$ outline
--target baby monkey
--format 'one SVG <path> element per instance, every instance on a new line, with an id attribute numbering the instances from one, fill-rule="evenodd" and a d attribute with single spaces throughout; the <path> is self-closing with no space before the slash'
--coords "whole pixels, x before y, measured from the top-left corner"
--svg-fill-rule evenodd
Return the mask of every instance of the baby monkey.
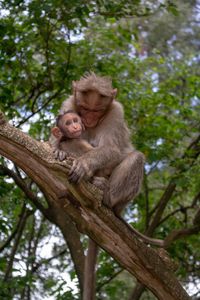
<path id="1" fill-rule="evenodd" d="M 82 138 L 82 134 L 84 130 L 84 126 L 79 115 L 72 110 L 68 110 L 63 114 L 59 114 L 56 120 L 56 126 L 51 130 L 52 134 L 56 137 L 56 145 L 54 153 L 55 153 L 55 157 L 61 161 L 68 157 L 79 157 L 83 154 L 95 148 Z M 92 178 L 92 183 L 106 192 L 106 188 L 108 187 L 108 181 L 105 177 L 109 175 L 110 171 L 109 169 L 105 170 L 106 171 L 101 170 L 97 171 L 94 178 Z M 69 174 L 69 182 L 70 180 L 70 172 Z M 90 177 L 89 169 L 88 174 Z"/>
<path id="2" fill-rule="evenodd" d="M 81 138 L 83 130 L 84 130 L 84 126 L 81 120 L 81 119 L 77 113 L 71 110 L 70 110 L 62 114 L 58 115 L 56 119 L 56 127 L 52 128 L 51 132 L 56 138 L 56 142 L 59 150 L 55 152 L 55 156 L 61 161 L 65 159 L 66 157 L 71 155 L 77 157 L 93 149 L 93 147 L 85 140 Z"/>

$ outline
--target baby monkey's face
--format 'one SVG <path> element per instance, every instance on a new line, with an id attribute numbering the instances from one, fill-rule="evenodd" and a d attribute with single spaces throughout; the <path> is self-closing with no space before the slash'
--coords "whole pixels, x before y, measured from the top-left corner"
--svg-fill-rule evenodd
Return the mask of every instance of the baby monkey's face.
<path id="1" fill-rule="evenodd" d="M 78 138 L 80 137 L 82 133 L 83 127 L 81 119 L 78 115 L 79 114 L 73 113 L 68 113 L 64 115 L 60 121 L 60 128 L 64 136 L 65 136 L 68 138 Z"/>

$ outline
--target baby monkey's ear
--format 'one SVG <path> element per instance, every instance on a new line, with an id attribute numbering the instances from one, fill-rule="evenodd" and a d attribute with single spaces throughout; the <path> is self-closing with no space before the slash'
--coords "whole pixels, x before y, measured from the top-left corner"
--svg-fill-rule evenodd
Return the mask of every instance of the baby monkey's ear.
<path id="1" fill-rule="evenodd" d="M 63 135 L 61 131 L 58 127 L 53 127 L 51 130 L 51 132 L 54 136 L 55 137 L 58 139 L 60 139 Z"/>

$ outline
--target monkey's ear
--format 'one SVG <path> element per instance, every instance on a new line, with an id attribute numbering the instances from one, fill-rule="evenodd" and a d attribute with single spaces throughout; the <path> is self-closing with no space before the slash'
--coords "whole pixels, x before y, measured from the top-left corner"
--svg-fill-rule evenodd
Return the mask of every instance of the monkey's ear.
<path id="1" fill-rule="evenodd" d="M 117 88 L 116 88 L 112 90 L 111 94 L 113 99 L 116 97 L 117 93 Z"/>
<path id="2" fill-rule="evenodd" d="M 51 132 L 54 136 L 55 137 L 58 139 L 60 139 L 62 136 L 62 134 L 61 130 L 57 127 L 53 127 L 51 130 Z"/>

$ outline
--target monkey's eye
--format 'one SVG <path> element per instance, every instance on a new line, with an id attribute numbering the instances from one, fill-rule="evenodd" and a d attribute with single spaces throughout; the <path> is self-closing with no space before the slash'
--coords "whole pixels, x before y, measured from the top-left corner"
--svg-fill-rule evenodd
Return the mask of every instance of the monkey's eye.
<path id="1" fill-rule="evenodd" d="M 101 94 L 101 96 L 100 94 L 101 98 L 110 98 L 106 95 Z"/>
<path id="2" fill-rule="evenodd" d="M 73 121 L 75 123 L 79 122 L 78 121 L 78 118 L 74 118 Z"/>
<path id="3" fill-rule="evenodd" d="M 69 126 L 71 124 L 71 120 L 67 120 L 65 123 L 66 126 Z"/>

